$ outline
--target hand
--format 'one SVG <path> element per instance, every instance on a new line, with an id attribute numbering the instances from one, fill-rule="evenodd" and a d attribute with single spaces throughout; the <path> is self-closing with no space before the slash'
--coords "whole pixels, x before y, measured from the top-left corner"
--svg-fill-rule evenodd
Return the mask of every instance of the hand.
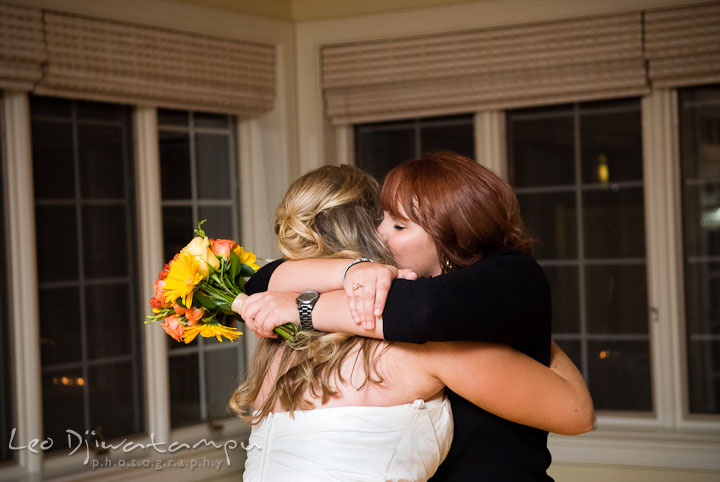
<path id="1" fill-rule="evenodd" d="M 239 295 L 232 304 L 232 309 L 240 314 L 248 328 L 255 332 L 256 336 L 261 337 L 277 338 L 278 334 L 273 331 L 275 327 L 291 322 L 300 325 L 299 314 L 296 302 L 297 293 L 292 293 L 268 291 L 254 294 L 244 299 Z"/>
<path id="2" fill-rule="evenodd" d="M 354 265 L 347 272 L 343 287 L 348 299 L 350 312 L 356 324 L 361 324 L 366 329 L 373 329 L 377 318 L 381 317 L 390 287 L 393 280 L 398 277 L 399 270 L 393 266 L 376 263 L 363 262 Z M 410 270 L 404 270 L 406 274 Z"/>
<path id="3" fill-rule="evenodd" d="M 398 273 L 397 278 L 400 279 L 412 280 L 416 280 L 418 277 L 417 273 L 410 269 L 398 269 Z"/>

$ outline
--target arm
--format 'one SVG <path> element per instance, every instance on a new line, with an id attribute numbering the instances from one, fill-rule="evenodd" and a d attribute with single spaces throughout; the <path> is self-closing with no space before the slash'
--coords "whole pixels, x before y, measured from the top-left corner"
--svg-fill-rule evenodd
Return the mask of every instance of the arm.
<path id="1" fill-rule="evenodd" d="M 546 338 L 549 347 L 549 334 L 551 315 L 550 288 L 542 269 L 528 254 L 517 251 L 507 251 L 496 254 L 465 268 L 431 278 L 422 278 L 416 281 L 394 280 L 383 313 L 383 330 L 386 340 L 411 342 L 471 340 L 507 343 L 516 348 L 534 346 Z"/>
<path id="2" fill-rule="evenodd" d="M 306 290 L 314 290 L 322 293 L 324 292 L 342 289 L 342 276 L 345 269 L 352 260 L 346 259 L 308 259 L 302 260 L 286 261 L 277 267 L 271 277 L 267 289 L 273 291 L 300 292 Z"/>
<path id="3" fill-rule="evenodd" d="M 266 337 L 278 337 L 273 328 L 289 322 L 299 324 L 299 315 L 295 299 L 299 293 L 266 291 L 255 293 L 248 297 L 242 294 L 238 295 L 232 307 L 234 311 L 240 314 L 249 329 L 259 336 Z M 344 332 L 374 338 L 383 338 L 383 324 L 381 319 L 369 330 L 362 327 L 354 322 L 348 308 L 348 299 L 343 291 L 334 291 L 321 294 L 313 310 L 313 325 L 317 330 L 331 332 Z"/>
<path id="4" fill-rule="evenodd" d="M 517 423 L 561 434 L 572 435 L 586 432 L 592 429 L 594 414 L 592 400 L 582 376 L 572 362 L 556 344 L 552 344 L 551 368 L 546 367 L 527 356 L 504 345 L 481 343 L 453 342 L 449 343 L 433 343 L 425 345 L 426 355 L 421 362 L 429 372 L 457 394 L 478 406 L 498 416 Z"/>
<path id="5" fill-rule="evenodd" d="M 445 275 L 413 281 L 397 279 L 393 282 L 382 317 L 382 326 L 361 330 L 350 315 L 348 307 L 335 298 L 339 294 L 323 293 L 313 311 L 313 321 L 318 330 L 341 331 L 371 337 L 380 336 L 393 341 L 420 342 L 428 341 L 479 340 L 508 343 L 514 346 L 536 345 L 548 333 L 551 314 L 549 286 L 542 270 L 531 257 L 519 252 L 508 252 Z M 257 312 L 264 312 L 257 326 L 253 321 L 255 315 L 249 310 L 241 313 L 249 328 L 262 336 L 272 336 L 273 328 L 289 321 L 298 322 L 291 318 L 291 311 L 296 309 L 293 296 L 282 298 L 282 316 L 268 313 L 268 307 L 257 307 Z"/>

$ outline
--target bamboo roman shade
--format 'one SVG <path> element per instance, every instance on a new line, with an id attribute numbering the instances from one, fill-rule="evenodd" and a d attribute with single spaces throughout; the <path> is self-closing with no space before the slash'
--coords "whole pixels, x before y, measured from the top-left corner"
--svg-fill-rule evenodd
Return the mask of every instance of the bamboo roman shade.
<path id="1" fill-rule="evenodd" d="M 655 87 L 673 87 L 720 82 L 720 3 L 699 6 L 654 11 L 646 13 L 646 54 L 649 66 L 649 77 Z"/>
<path id="2" fill-rule="evenodd" d="M 637 13 L 550 22 L 546 23 L 350 44 L 328 46 L 322 49 L 323 84 L 328 115 L 335 124 L 343 124 L 455 113 L 636 95 L 647 92 L 642 45 L 642 14 Z"/>
<path id="3" fill-rule="evenodd" d="M 31 9 L 21 9 L 30 20 L 27 25 L 17 26 L 19 16 L 17 7 L 0 4 L 0 26 L 15 26 L 10 37 L 15 43 L 0 46 L 0 58 L 3 63 L 3 73 L 0 78 L 6 77 L 4 64 L 7 58 L 19 65 L 24 58 L 32 58 L 34 78 L 28 74 L 27 89 L 39 94 L 113 102 L 235 114 L 244 117 L 252 117 L 272 109 L 274 100 L 275 68 L 275 50 L 273 45 L 221 38 Z M 39 38 L 39 46 L 30 49 L 25 40 Z"/>
<path id="4" fill-rule="evenodd" d="M 43 44 L 42 21 L 40 10 L 11 5 L 0 4 L 0 89 L 8 89 L 29 90 L 42 76 L 41 64 L 45 59 Z"/>

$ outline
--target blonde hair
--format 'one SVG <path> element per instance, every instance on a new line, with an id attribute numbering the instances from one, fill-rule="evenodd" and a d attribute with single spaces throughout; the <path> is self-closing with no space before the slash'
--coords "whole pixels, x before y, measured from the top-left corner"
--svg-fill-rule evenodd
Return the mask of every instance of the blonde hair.
<path id="1" fill-rule="evenodd" d="M 391 256 L 377 234 L 376 228 L 382 219 L 382 210 L 379 203 L 379 185 L 376 181 L 359 169 L 346 165 L 321 167 L 297 179 L 289 188 L 276 211 L 275 229 L 279 249 L 288 260 L 312 258 L 349 258 L 368 257 L 387 263 L 392 263 Z M 383 380 L 376 367 L 376 361 L 384 341 L 358 337 L 344 333 L 330 333 L 303 331 L 291 346 L 280 339 L 262 339 L 256 347 L 247 380 L 235 390 L 228 407 L 250 424 L 257 424 L 267 416 L 277 402 L 292 415 L 294 410 L 314 408 L 314 404 L 304 397 L 307 392 L 324 403 L 338 393 L 334 381 L 345 383 L 341 370 L 347 356 L 354 355 L 364 370 L 364 379 L 356 389 L 362 389 L 369 384 L 380 384 Z M 258 397 L 267 376 L 276 376 L 275 383 L 256 412 L 249 408 Z M 270 369 L 276 357 L 279 361 L 276 373 L 271 373 Z"/>

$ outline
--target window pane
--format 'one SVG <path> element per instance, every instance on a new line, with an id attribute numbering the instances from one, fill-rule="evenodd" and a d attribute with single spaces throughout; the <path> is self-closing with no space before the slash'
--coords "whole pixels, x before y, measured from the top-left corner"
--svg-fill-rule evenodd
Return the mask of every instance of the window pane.
<path id="1" fill-rule="evenodd" d="M 581 127 L 580 131 L 582 150 L 582 178 L 584 183 L 600 183 L 635 180 L 642 180 L 642 157 L 641 117 L 639 105 L 629 105 L 624 101 L 604 102 L 581 109 Z"/>
<path id="2" fill-rule="evenodd" d="M 126 110 L 121 104 L 117 104 L 97 102 L 82 102 L 77 104 L 77 115 L 80 120 L 93 120 L 110 121 L 108 120 L 122 121 Z"/>
<path id="3" fill-rule="evenodd" d="M 52 198 L 53 183 L 36 183 L 38 270 L 40 309 L 40 330 L 43 377 L 43 404 L 46 434 L 67 441 L 65 430 L 72 429 L 82 434 L 87 429 L 97 430 L 99 436 L 109 438 L 143 431 L 142 393 L 137 294 L 138 282 L 135 271 L 138 261 L 136 252 L 133 185 L 130 113 L 126 107 L 70 101 L 70 120 L 49 118 L 41 124 L 37 118 L 33 118 L 33 128 L 41 126 L 49 137 L 56 128 L 62 133 L 71 128 L 70 163 L 75 181 L 69 196 L 60 200 Z M 31 112 L 52 110 L 53 100 L 41 97 L 31 97 Z M 34 171 L 40 172 L 40 160 L 34 160 Z M 43 138 L 32 131 L 33 141 Z M 123 365 L 122 375 L 118 375 L 118 365 Z M 57 443 L 52 450 L 60 449 L 63 444 Z"/>
<path id="4" fill-rule="evenodd" d="M 574 155 L 574 126 L 571 111 L 545 112 L 540 109 L 529 109 L 512 113 L 508 129 L 511 138 L 508 144 L 510 148 L 510 156 L 509 175 L 514 185 L 518 187 L 560 185 L 574 184 L 575 180 Z"/>
<path id="5" fill-rule="evenodd" d="M 208 233 L 212 233 L 212 238 L 227 239 L 233 239 L 233 227 L 235 223 L 233 221 L 233 211 L 232 207 L 211 206 L 200 206 L 198 210 L 199 214 L 199 219 L 206 219 L 208 220 L 204 227 Z"/>
<path id="6" fill-rule="evenodd" d="M 510 171 L 525 223 L 536 242 L 533 253 L 545 270 L 551 285 L 553 301 L 553 332 L 561 346 L 573 351 L 571 355 L 586 376 L 597 410 L 652 411 L 649 359 L 649 336 L 647 302 L 640 110 L 640 101 L 630 99 L 511 111 L 507 115 Z M 601 155 L 607 177 L 599 181 L 597 159 Z"/>
<path id="7" fill-rule="evenodd" d="M 421 152 L 425 153 L 443 151 L 452 151 L 475 160 L 474 133 L 474 123 L 472 115 L 458 120 L 448 119 L 448 122 L 438 121 L 425 121 L 421 122 Z"/>
<path id="8" fill-rule="evenodd" d="M 222 199 L 230 197 L 232 176 L 218 176 L 217 173 L 230 173 L 230 140 L 227 135 L 199 134 L 196 137 L 196 145 L 198 189 L 198 196 L 202 199 Z"/>
<path id="9" fill-rule="evenodd" d="M 83 222 L 83 238 L 85 277 L 92 278 L 123 276 L 127 276 L 129 272 L 129 262 L 128 227 L 126 216 L 126 207 L 122 205 L 116 206 L 106 206 L 87 206 L 82 208 Z"/>
<path id="10" fill-rule="evenodd" d="M 355 157 L 356 165 L 372 175 L 381 182 L 389 170 L 399 163 L 411 159 L 418 158 L 424 153 L 443 151 L 452 151 L 474 159 L 474 120 L 471 114 L 454 116 L 427 118 L 357 125 L 355 129 Z"/>
<path id="11" fill-rule="evenodd" d="M 604 410 L 637 411 L 652 411 L 650 364 L 648 341 L 627 341 L 608 339 L 604 341 L 589 341 L 588 346 L 588 375 L 590 388 L 595 406 Z"/>
<path id="12" fill-rule="evenodd" d="M 46 98 L 42 98 L 42 102 L 33 102 L 31 105 L 31 113 L 32 117 L 45 116 L 60 118 L 64 118 L 69 121 L 72 117 L 72 100 L 61 98 Z M 33 144 L 35 141 L 35 132 L 33 129 Z"/>
<path id="13" fill-rule="evenodd" d="M 720 262 L 704 262 L 696 261 L 686 263 L 685 272 L 685 287 L 687 326 L 688 332 L 697 335 L 701 334 L 715 336 L 720 335 Z"/>
<path id="14" fill-rule="evenodd" d="M 36 239 L 39 279 L 45 281 L 75 280 L 78 276 L 78 260 L 77 211 L 75 206 L 62 206 L 40 205 L 36 209 L 37 241 Z M 57 246 L 63 246 L 63 256 L 57 256 Z"/>
<path id="15" fill-rule="evenodd" d="M 583 191 L 583 206 L 585 255 L 590 258 L 629 257 L 644 257 L 645 249 L 643 198 L 643 190 L 639 188 L 622 188 L 614 187 L 610 189 Z"/>
<path id="16" fill-rule="evenodd" d="M 116 363 L 109 363 L 95 366 L 90 369 L 88 375 L 90 412 L 93 416 L 93 427 L 99 439 L 110 439 L 142 431 L 143 408 L 138 397 L 134 396 L 138 392 L 137 380 L 133 375 L 136 367 L 129 361 Z M 133 417 L 127 416 L 134 413 Z"/>
<path id="17" fill-rule="evenodd" d="M 136 321 L 134 313 L 130 311 L 127 301 L 130 297 L 129 289 L 127 284 L 114 284 L 88 285 L 85 290 L 85 307 L 88 337 L 93 342 L 88 345 L 88 358 L 93 359 L 124 355 L 132 355 L 133 343 L 131 334 L 136 330 Z"/>
<path id="18" fill-rule="evenodd" d="M 122 125 L 114 126 L 94 125 L 78 127 L 78 141 L 81 148 L 79 153 L 82 193 L 83 198 L 108 198 L 123 199 L 125 188 L 124 159 L 126 155 L 124 151 Z"/>
<path id="19" fill-rule="evenodd" d="M 687 335 L 689 411 L 695 413 L 720 414 L 720 85 L 681 89 L 679 97 L 681 161 L 683 196 L 683 212 L 685 296 Z"/>
<path id="20" fill-rule="evenodd" d="M 585 266 L 587 319 L 589 332 L 606 334 L 617 333 L 637 333 L 644 334 L 648 333 L 648 314 L 646 292 L 646 269 L 644 264 L 640 265 L 611 265 Z"/>
<path id="21" fill-rule="evenodd" d="M 402 123 L 394 123 L 372 124 L 358 126 L 355 130 L 356 160 L 356 165 L 379 180 L 384 179 L 385 175 L 398 163 L 415 157 L 416 150 L 415 146 L 416 137 L 414 124 Z"/>
<path id="22" fill-rule="evenodd" d="M 67 435 L 66 430 L 70 429 L 80 434 L 84 433 L 86 425 L 84 417 L 84 391 L 87 384 L 81 369 L 63 369 L 59 370 L 44 371 L 42 378 L 43 402 L 43 422 L 44 436 L 52 438 L 55 442 L 51 450 L 67 449 Z M 73 446 L 78 443 L 73 437 Z"/>
<path id="23" fill-rule="evenodd" d="M 38 120 L 34 120 L 32 124 L 32 144 L 34 188 L 36 197 L 42 197 L 52 199 L 71 199 L 75 197 L 75 179 L 73 161 L 73 142 L 72 125 L 68 123 L 61 123 Z"/>
<path id="24" fill-rule="evenodd" d="M 695 180 L 685 183 L 683 195 L 684 224 L 688 227 L 684 230 L 685 238 L 685 251 L 687 256 L 701 257 L 706 256 L 720 256 L 720 182 L 704 182 Z M 699 184 L 690 184 L 697 181 Z"/>
<path id="25" fill-rule="evenodd" d="M 716 341 L 704 340 L 691 336 L 688 345 L 688 351 L 690 370 L 688 383 L 689 387 L 690 409 L 691 413 L 720 413 L 720 377 L 716 374 L 720 373 L 720 342 Z"/>
<path id="26" fill-rule="evenodd" d="M 206 352 L 205 367 L 205 371 L 208 388 L 208 393 L 211 395 L 208 400 L 208 418 L 213 419 L 224 418 L 229 415 L 226 407 L 234 390 L 238 384 L 239 374 L 245 372 L 244 367 L 242 371 L 239 370 L 239 353 L 237 349 L 231 348 L 225 348 Z M 209 345 L 216 345 L 221 343 L 214 339 L 207 339 Z"/>
<path id="27" fill-rule="evenodd" d="M 82 334 L 80 304 L 80 291 L 78 287 L 70 288 L 47 288 L 41 289 L 39 294 L 40 312 L 40 337 L 42 362 L 43 366 L 75 362 L 80 362 L 82 358 Z"/>
<path id="28" fill-rule="evenodd" d="M 165 126 L 178 126 L 187 127 L 189 122 L 189 111 L 183 111 L 167 109 L 158 109 L 158 124 Z"/>
<path id="29" fill-rule="evenodd" d="M 215 128 L 226 129 L 230 127 L 230 123 L 229 116 L 220 114 L 203 113 L 197 112 L 193 114 L 194 118 L 194 123 L 196 127 L 207 128 Z"/>
<path id="30" fill-rule="evenodd" d="M 529 231 L 536 241 L 533 250 L 536 257 L 542 259 L 571 259 L 577 257 L 577 232 L 576 195 L 571 192 L 562 192 L 558 193 L 517 194 L 518 201 L 525 221 Z"/>
<path id="31" fill-rule="evenodd" d="M 191 198 L 190 156 L 190 140 L 188 134 L 183 132 L 167 131 L 160 130 L 159 135 L 159 149 L 161 173 L 161 187 L 163 199 L 187 199 Z"/>
<path id="32" fill-rule="evenodd" d="M 192 212 L 192 207 L 163 207 L 163 240 L 164 258 L 166 262 L 170 260 L 177 253 L 188 243 L 190 242 L 194 227 Z"/>
<path id="33" fill-rule="evenodd" d="M 9 329 L 10 321 L 8 303 L 8 278 L 6 266 L 5 236 L 0 236 L 0 283 L 3 283 L 0 287 L 0 461 L 11 460 L 15 454 L 9 449 L 10 435 L 12 428 L 16 425 L 13 420 L 13 410 L 10 362 L 11 358 L 9 341 L 10 337 Z M 2 142 L 5 136 L 0 118 L 0 232 L 6 233 L 5 208 L 5 184 L 2 153 L 5 152 Z"/>
<path id="34" fill-rule="evenodd" d="M 169 366 L 170 376 L 171 422 L 172 427 L 191 425 L 202 421 L 200 402 L 200 390 L 198 372 L 198 356 L 195 352 L 188 355 L 175 355 L 171 357 Z"/>
<path id="35" fill-rule="evenodd" d="M 553 333 L 579 333 L 580 313 L 578 283 L 579 278 L 577 266 L 545 266 L 544 269 L 550 284 L 551 289 L 553 313 L 552 322 L 552 329 Z"/>

